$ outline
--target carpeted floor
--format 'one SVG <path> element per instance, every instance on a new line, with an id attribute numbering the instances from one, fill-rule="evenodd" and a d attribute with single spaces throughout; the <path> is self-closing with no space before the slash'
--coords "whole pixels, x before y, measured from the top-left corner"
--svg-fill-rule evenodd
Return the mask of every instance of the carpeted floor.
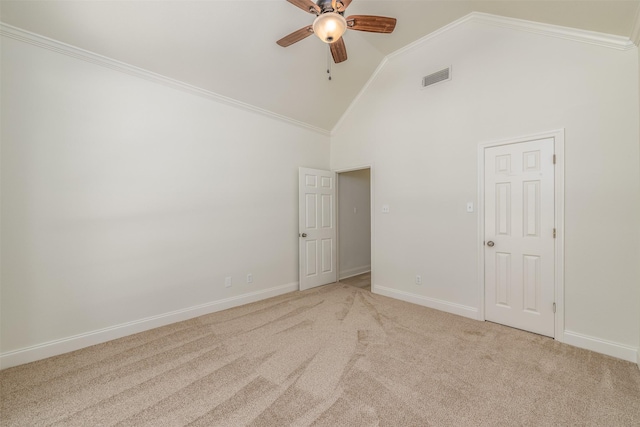
<path id="1" fill-rule="evenodd" d="M 339 280 L 340 283 L 347 284 L 353 286 L 358 287 L 365 290 L 371 291 L 371 273 L 367 272 L 362 274 Z"/>
<path id="2" fill-rule="evenodd" d="M 234 309 L 223 311 L 0 372 L 1 396 L 0 426 L 87 426 L 108 425 L 131 426 L 307 426 L 429 426 L 505 425 L 554 426 L 640 426 L 640 370 L 634 364 L 565 345 L 544 337 L 490 323 L 484 323 L 375 295 L 358 287 L 338 283 L 302 292 L 296 292 Z"/>

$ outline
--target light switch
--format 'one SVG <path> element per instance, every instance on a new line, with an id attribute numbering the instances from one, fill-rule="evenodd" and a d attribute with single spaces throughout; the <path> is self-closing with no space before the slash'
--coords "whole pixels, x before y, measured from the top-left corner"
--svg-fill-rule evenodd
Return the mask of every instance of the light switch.
<path id="1" fill-rule="evenodd" d="M 466 206 L 466 211 L 470 213 L 474 211 L 473 204 L 473 202 L 468 202 Z"/>

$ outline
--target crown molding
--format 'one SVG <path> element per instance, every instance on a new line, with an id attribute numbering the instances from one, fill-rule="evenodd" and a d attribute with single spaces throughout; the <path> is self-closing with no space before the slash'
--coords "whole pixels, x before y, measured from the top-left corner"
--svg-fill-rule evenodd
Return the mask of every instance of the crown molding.
<path id="1" fill-rule="evenodd" d="M 475 12 L 469 15 L 473 15 L 473 21 L 506 28 L 538 34 L 556 38 L 568 40 L 619 50 L 627 50 L 633 48 L 634 44 L 628 37 L 621 36 L 592 31 L 578 29 L 512 18 L 507 18 L 489 14 Z"/>
<path id="2" fill-rule="evenodd" d="M 386 65 L 388 61 L 389 56 L 384 57 L 378 66 L 374 71 L 371 76 L 363 86 L 343 113 L 338 120 L 334 126 L 331 131 L 330 136 L 333 136 L 337 130 L 342 124 L 351 111 L 355 108 L 355 106 L 377 77 L 378 75 Z"/>
<path id="3" fill-rule="evenodd" d="M 636 14 L 632 28 L 630 39 L 636 46 L 640 46 L 640 6 L 639 4 L 637 9 Z"/>
<path id="4" fill-rule="evenodd" d="M 477 12 L 473 12 L 441 28 L 404 47 L 393 52 L 385 57 L 331 130 L 325 129 L 272 112 L 186 83 L 61 42 L 0 22 L 0 35 L 18 40 L 26 43 L 127 74 L 212 100 L 227 105 L 258 114 L 330 137 L 341 126 L 345 117 L 372 83 L 389 60 L 420 46 L 459 26 L 468 23 L 478 23 L 527 32 L 619 50 L 627 50 L 640 44 L 640 6 L 634 24 L 631 38 L 584 30 L 576 29 Z"/>
<path id="5" fill-rule="evenodd" d="M 202 97 L 233 107 L 281 121 L 289 124 L 327 136 L 331 135 L 329 131 L 246 103 L 216 93 L 211 91 L 128 64 L 34 33 L 0 22 L 0 36 L 7 37 L 93 64 L 134 76 L 175 89 Z"/>
<path id="6" fill-rule="evenodd" d="M 469 23 L 478 23 L 532 33 L 555 38 L 567 40 L 619 50 L 627 50 L 632 48 L 635 44 L 630 39 L 626 37 L 591 31 L 553 25 L 477 12 L 473 12 L 431 33 L 404 47 L 393 52 L 386 57 L 390 59 L 407 52 L 464 24 Z"/>
<path id="7" fill-rule="evenodd" d="M 573 41 L 612 49 L 625 51 L 634 47 L 634 42 L 626 37 L 553 25 L 477 12 L 473 12 L 393 52 L 386 56 L 345 111 L 331 131 L 332 136 L 337 130 L 365 92 L 377 77 L 389 60 L 408 52 L 466 23 L 478 23 L 532 33 L 555 38 Z M 638 16 L 635 22 L 634 34 L 636 45 L 640 40 L 640 9 L 639 7 Z"/>

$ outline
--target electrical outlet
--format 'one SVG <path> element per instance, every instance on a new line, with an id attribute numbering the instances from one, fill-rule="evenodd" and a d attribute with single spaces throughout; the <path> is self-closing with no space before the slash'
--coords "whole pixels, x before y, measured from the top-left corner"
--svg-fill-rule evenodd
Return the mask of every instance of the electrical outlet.
<path id="1" fill-rule="evenodd" d="M 232 286 L 232 278 L 231 276 L 227 276 L 226 278 L 225 276 L 225 287 L 227 288 Z"/>
<path id="2" fill-rule="evenodd" d="M 417 285 L 421 285 L 422 283 L 422 279 L 420 275 L 416 275 L 415 278 L 415 282 Z"/>
<path id="3" fill-rule="evenodd" d="M 248 273 L 246 277 L 246 283 L 249 284 L 253 283 L 253 277 L 252 273 Z"/>
<path id="4" fill-rule="evenodd" d="M 385 204 L 386 205 L 382 205 L 382 213 L 388 213 L 390 212 L 390 208 L 389 205 Z"/>

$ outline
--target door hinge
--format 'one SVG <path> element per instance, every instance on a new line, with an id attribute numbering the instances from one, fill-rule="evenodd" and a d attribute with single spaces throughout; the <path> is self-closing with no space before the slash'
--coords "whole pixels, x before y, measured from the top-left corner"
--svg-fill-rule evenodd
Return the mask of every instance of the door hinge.
<path id="1" fill-rule="evenodd" d="M 553 313 L 556 313 L 556 304 L 554 301 L 553 306 Z"/>
<path id="2" fill-rule="evenodd" d="M 553 157 L 553 164 L 556 164 L 556 154 L 554 154 Z"/>
<path id="3" fill-rule="evenodd" d="M 556 228 L 554 228 L 553 231 L 553 238 L 556 238 Z"/>

